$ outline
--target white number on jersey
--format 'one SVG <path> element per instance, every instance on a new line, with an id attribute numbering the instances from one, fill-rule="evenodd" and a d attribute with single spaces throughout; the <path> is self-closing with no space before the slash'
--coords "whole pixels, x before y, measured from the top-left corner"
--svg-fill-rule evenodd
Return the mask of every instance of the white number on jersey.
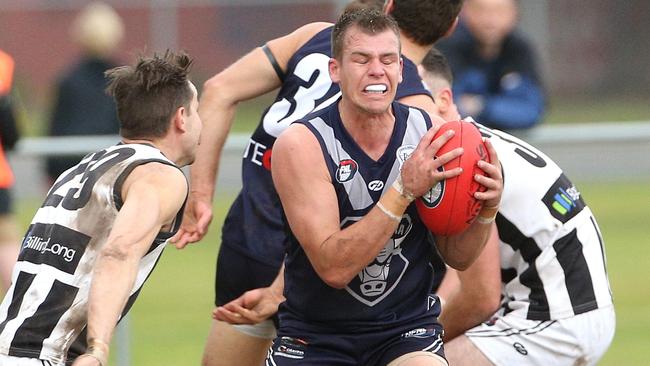
<path id="1" fill-rule="evenodd" d="M 332 84 L 328 69 L 329 57 L 323 54 L 315 53 L 308 56 L 300 60 L 295 69 L 294 74 L 306 82 L 304 85 L 300 85 L 294 96 L 290 99 L 284 98 L 271 105 L 265 115 L 263 120 L 264 130 L 270 135 L 277 138 L 291 123 L 303 117 L 318 107 L 319 109 L 331 104 L 338 98 L 338 93 L 320 104 L 316 107 L 316 101 L 325 96 Z"/>

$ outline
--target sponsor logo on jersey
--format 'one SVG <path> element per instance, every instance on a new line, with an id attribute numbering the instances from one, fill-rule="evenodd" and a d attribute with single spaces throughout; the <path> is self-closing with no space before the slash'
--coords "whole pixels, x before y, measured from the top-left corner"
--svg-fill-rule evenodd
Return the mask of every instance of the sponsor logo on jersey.
<path id="1" fill-rule="evenodd" d="M 574 217 L 583 209 L 585 205 L 578 190 L 568 179 L 563 173 L 544 196 L 543 200 L 550 212 L 555 218 L 564 223 Z"/>
<path id="2" fill-rule="evenodd" d="M 436 208 L 442 200 L 445 190 L 445 181 L 443 180 L 438 182 L 434 187 L 422 196 L 422 200 L 425 205 L 430 208 Z M 416 148 L 414 145 L 403 145 L 397 149 L 396 155 L 400 165 L 400 169 L 403 164 L 410 156 Z M 443 166 L 437 169 L 443 172 Z"/>
<path id="3" fill-rule="evenodd" d="M 62 244 L 58 243 L 51 243 L 51 238 L 45 239 L 41 237 L 33 235 L 30 235 L 24 238 L 23 244 L 23 248 L 32 249 L 43 254 L 50 252 L 53 255 L 61 256 L 66 262 L 70 262 L 75 258 L 76 250 L 70 248 Z"/>
<path id="4" fill-rule="evenodd" d="M 256 165 L 261 166 L 270 171 L 271 167 L 272 146 L 268 146 L 257 141 L 251 138 L 245 149 L 243 156 L 244 161 L 249 161 Z"/>
<path id="5" fill-rule="evenodd" d="M 554 195 L 555 202 L 553 202 L 552 207 L 558 212 L 564 216 L 576 207 L 576 201 L 580 198 L 580 194 L 574 186 L 567 189 L 559 188 L 559 192 Z"/>
<path id="6" fill-rule="evenodd" d="M 386 243 L 385 247 L 380 251 L 376 258 L 357 275 L 346 287 L 346 291 L 352 295 L 355 299 L 368 306 L 373 306 L 381 301 L 392 292 L 400 281 L 409 265 L 409 261 L 402 253 L 402 249 L 401 244 L 412 229 L 412 219 L 408 214 L 404 214 L 400 223 L 391 237 Z M 342 229 L 350 225 L 359 220 L 361 217 L 348 217 L 341 222 Z"/>
<path id="7" fill-rule="evenodd" d="M 403 145 L 398 148 L 396 152 L 396 156 L 398 160 L 400 168 L 403 164 L 410 156 L 412 154 L 416 147 L 413 145 Z"/>
<path id="8" fill-rule="evenodd" d="M 344 159 L 339 162 L 338 168 L 336 172 L 336 179 L 339 183 L 343 183 L 351 180 L 354 176 L 358 170 L 358 164 L 352 159 Z"/>
<path id="9" fill-rule="evenodd" d="M 27 233 L 22 242 L 22 249 L 18 259 L 20 261 L 25 261 L 37 264 L 44 264 L 49 265 L 70 274 L 74 273 L 91 237 L 66 227 L 56 224 L 47 224 L 37 223 L 30 226 Z"/>
<path id="10" fill-rule="evenodd" d="M 368 189 L 370 189 L 372 191 L 381 191 L 384 187 L 384 182 L 380 180 L 374 180 L 368 183 Z"/>

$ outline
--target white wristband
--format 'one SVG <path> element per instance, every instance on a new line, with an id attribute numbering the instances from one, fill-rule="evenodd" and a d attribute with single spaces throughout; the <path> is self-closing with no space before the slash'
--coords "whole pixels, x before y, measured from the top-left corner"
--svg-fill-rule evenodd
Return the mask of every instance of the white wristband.
<path id="1" fill-rule="evenodd" d="M 485 218 L 481 216 L 477 216 L 475 221 L 481 224 L 490 224 L 494 222 L 495 220 L 495 216 L 489 218 Z"/>
<path id="2" fill-rule="evenodd" d="M 498 206 L 486 207 L 484 206 L 481 210 L 479 214 L 476 218 L 476 221 L 480 224 L 490 224 L 494 222 L 498 212 L 499 206 L 497 205 Z"/>
<path id="3" fill-rule="evenodd" d="M 416 197 L 410 192 L 407 191 L 403 185 L 401 173 L 400 172 L 397 179 L 393 182 L 392 186 L 402 197 L 406 199 L 410 202 L 414 201 Z"/>
<path id="4" fill-rule="evenodd" d="M 386 208 L 381 202 L 377 202 L 376 206 L 385 214 L 390 218 L 394 220 L 399 223 L 401 222 L 402 219 L 403 218 L 395 214 Z"/>

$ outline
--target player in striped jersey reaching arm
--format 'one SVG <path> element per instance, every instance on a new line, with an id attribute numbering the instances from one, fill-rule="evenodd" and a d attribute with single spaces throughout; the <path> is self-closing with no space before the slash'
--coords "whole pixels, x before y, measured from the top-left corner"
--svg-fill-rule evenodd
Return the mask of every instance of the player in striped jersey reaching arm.
<path id="1" fill-rule="evenodd" d="M 193 162 L 202 125 L 198 113 L 197 89 L 187 78 L 192 59 L 184 53 L 168 53 L 139 59 L 135 65 L 116 68 L 108 71 L 109 91 L 115 99 L 121 126 L 122 141 L 118 144 L 88 155 L 58 178 L 31 222 L 23 241 L 21 252 L 13 273 L 12 284 L 0 308 L 0 365 L 52 365 L 107 365 L 110 340 L 117 321 L 128 311 L 163 250 L 166 242 L 178 229 L 188 191 L 188 183 L 180 168 Z"/>
<path id="2" fill-rule="evenodd" d="M 489 139 L 497 152 L 504 176 L 504 188 L 500 206 L 495 222 L 494 240 L 488 242 L 483 252 L 470 268 L 462 272 L 449 271 L 438 292 L 448 300 L 440 319 L 446 330 L 446 354 L 451 365 L 558 365 L 595 365 L 607 350 L 614 336 L 615 317 L 607 275 L 603 242 L 596 220 L 575 186 L 548 156 L 525 142 L 506 133 L 476 124 L 482 134 Z M 451 90 L 452 76 L 444 56 L 434 49 L 424 59 L 419 72 L 431 90 L 442 117 L 449 121 L 460 119 Z M 498 260 L 501 265 L 500 276 L 497 268 L 490 268 Z M 496 305 L 501 295 L 501 305 Z"/>

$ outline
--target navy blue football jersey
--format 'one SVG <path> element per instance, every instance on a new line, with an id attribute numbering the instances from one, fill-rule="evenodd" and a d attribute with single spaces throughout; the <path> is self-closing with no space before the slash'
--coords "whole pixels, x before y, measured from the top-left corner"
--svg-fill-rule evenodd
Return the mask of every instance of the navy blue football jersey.
<path id="1" fill-rule="evenodd" d="M 286 236 L 282 220 L 282 208 L 277 193 L 274 188 L 270 171 L 272 148 L 276 139 L 290 124 L 311 112 L 328 106 L 335 102 L 340 95 L 339 87 L 330 80 L 328 66 L 331 54 L 331 32 L 333 27 L 328 27 L 317 34 L 300 48 L 289 61 L 286 72 L 281 76 L 282 85 L 274 102 L 266 109 L 243 154 L 242 171 L 242 189 L 232 206 L 226 218 L 222 232 L 222 245 L 228 245 L 241 253 L 265 263 L 280 266 L 284 257 L 284 243 Z M 423 84 L 415 64 L 404 57 L 403 79 L 397 90 L 396 100 L 411 95 L 430 94 Z"/>
<path id="2" fill-rule="evenodd" d="M 415 204 L 411 204 L 402 216 L 400 224 L 372 263 L 365 268 L 343 289 L 336 289 L 329 286 L 318 276 L 301 246 L 293 235 L 289 235 L 287 257 L 285 263 L 285 290 L 286 302 L 280 306 L 280 328 L 309 329 L 317 328 L 342 330 L 370 331 L 384 327 L 395 327 L 431 316 L 430 309 L 437 299 L 430 294 L 434 278 L 442 276 L 443 272 L 434 272 L 430 260 L 432 241 L 428 231 L 418 216 Z M 401 166 L 416 147 L 421 138 L 432 125 L 427 114 L 420 110 L 394 102 L 392 106 L 396 121 L 394 131 L 384 154 L 376 161 L 366 155 L 347 132 L 340 119 L 337 103 L 301 122 L 307 126 L 318 139 L 337 196 L 342 229 L 360 220 L 372 209 L 399 174 Z"/>

